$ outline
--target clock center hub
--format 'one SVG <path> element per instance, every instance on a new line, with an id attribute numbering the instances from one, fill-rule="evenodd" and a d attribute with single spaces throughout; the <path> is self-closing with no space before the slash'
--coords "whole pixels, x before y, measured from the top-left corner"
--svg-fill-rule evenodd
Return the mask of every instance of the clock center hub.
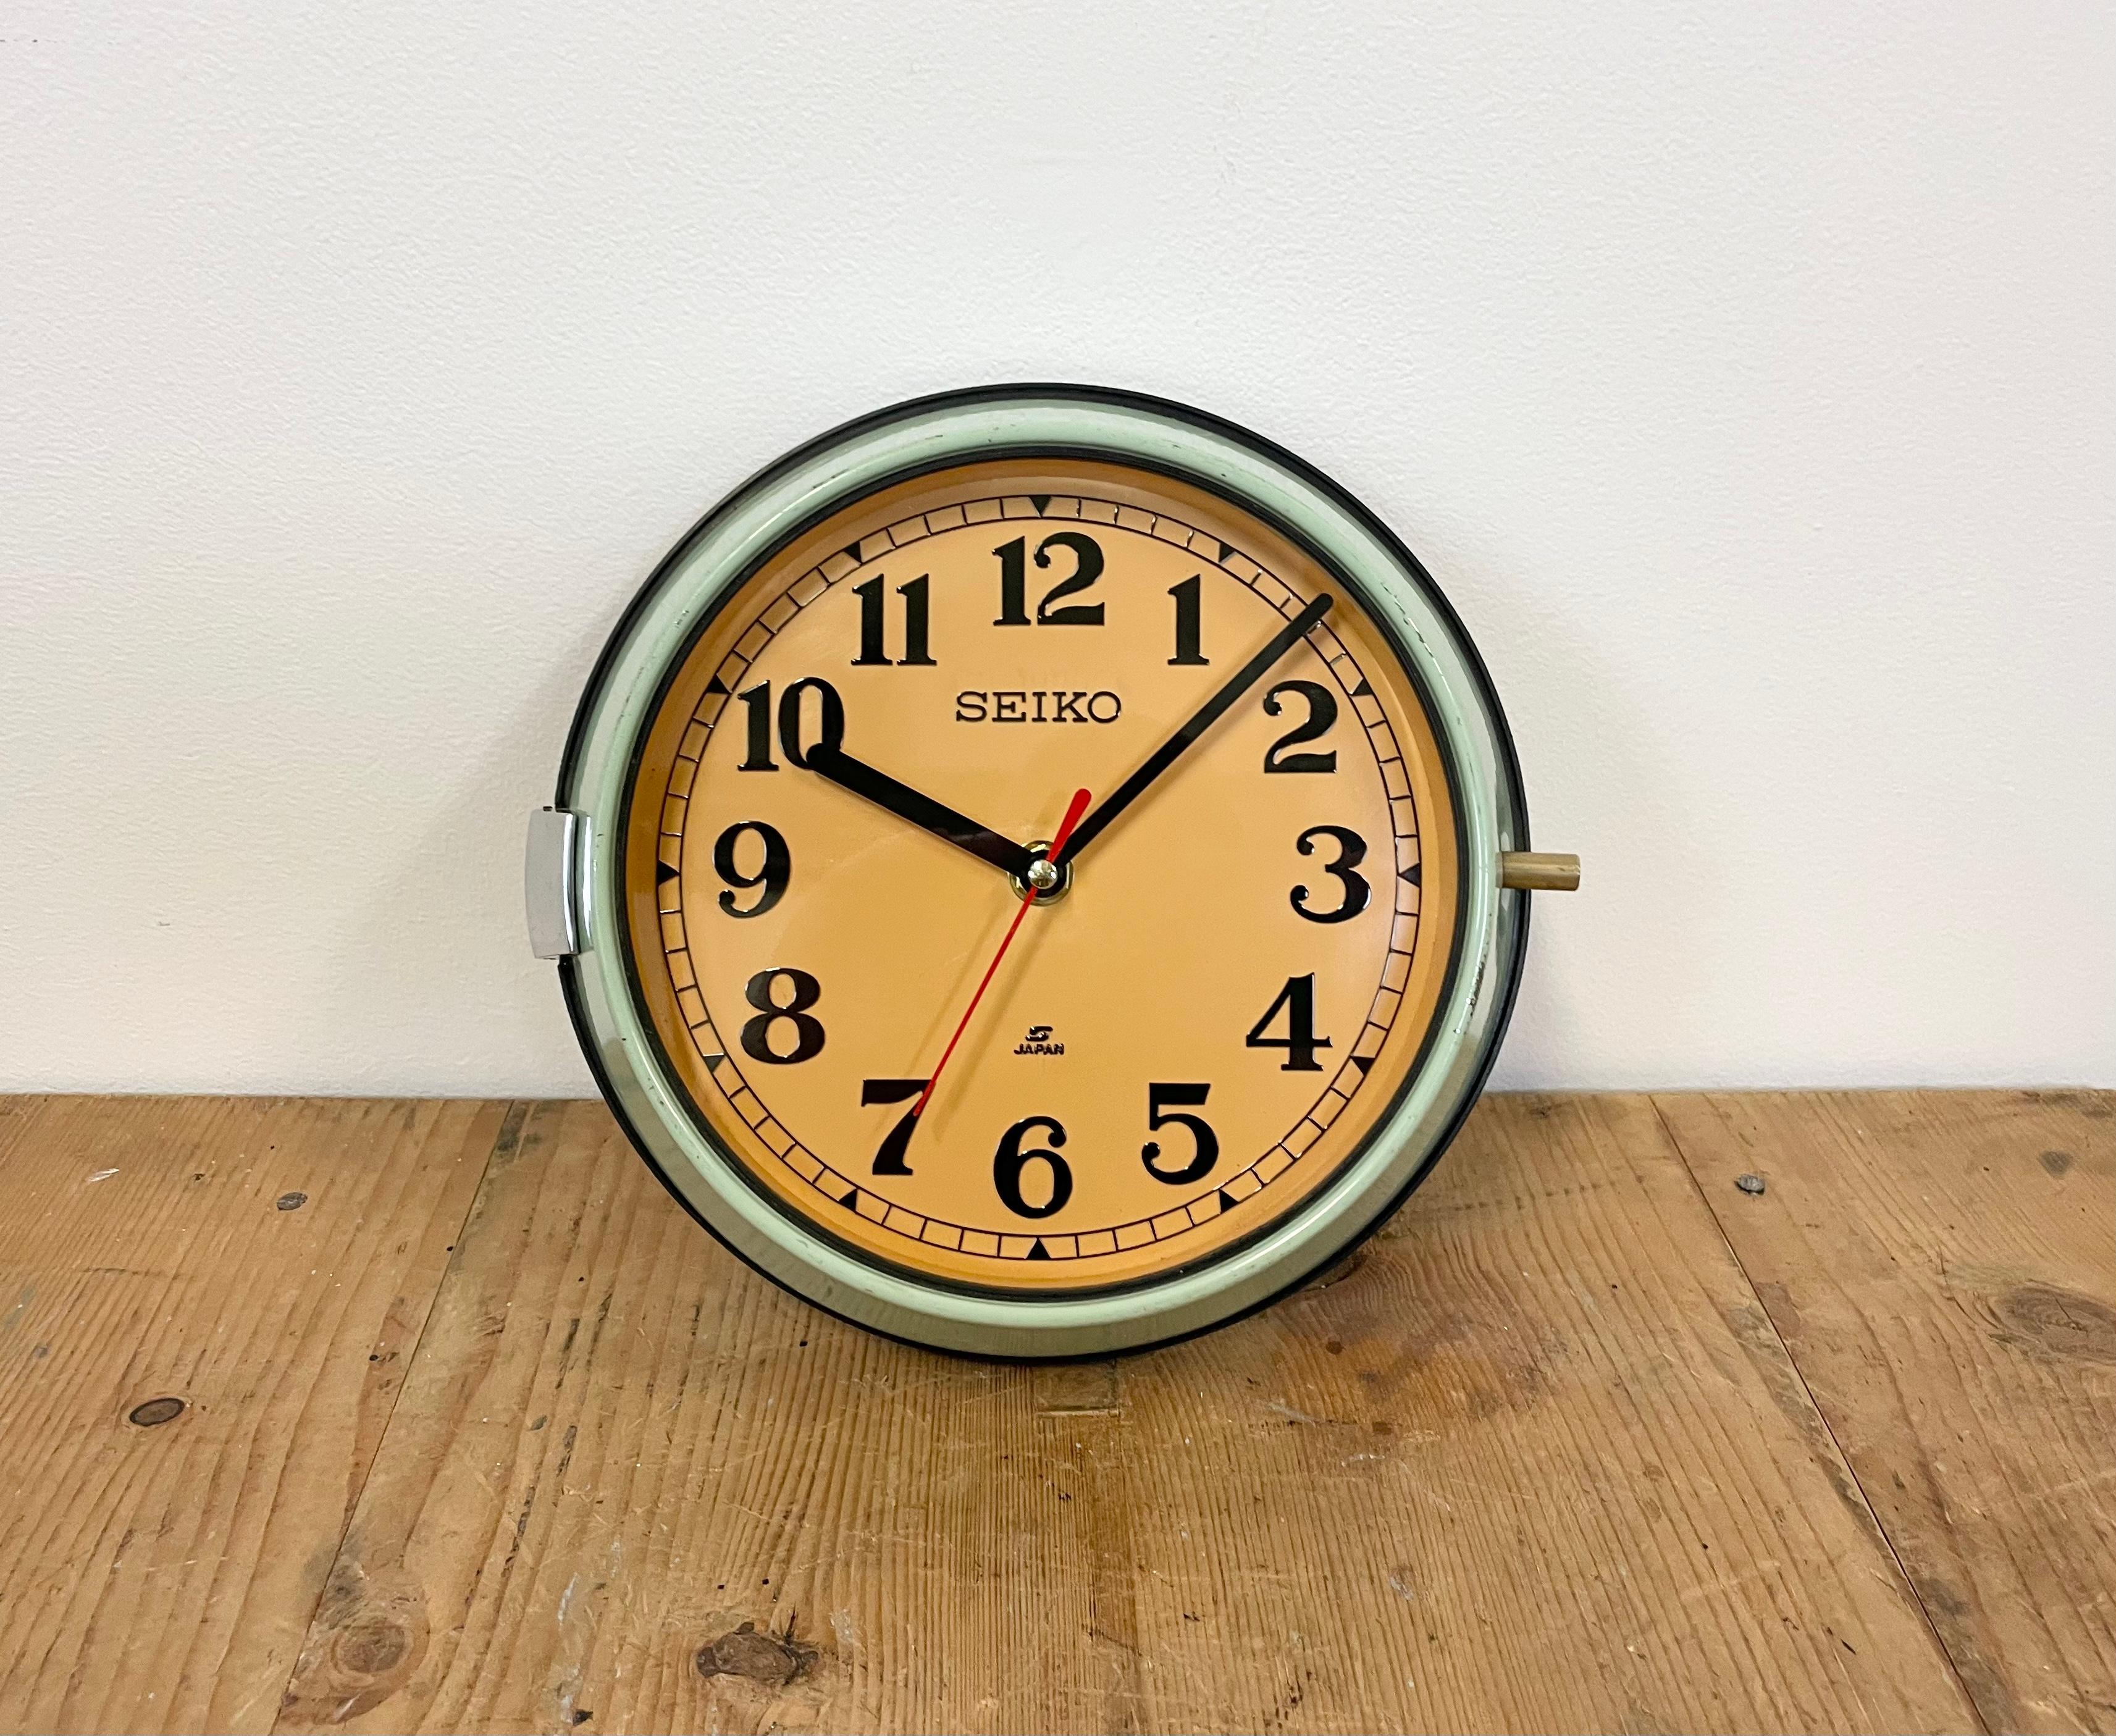
<path id="1" fill-rule="evenodd" d="M 1071 862 L 1064 861 L 1055 864 L 1047 860 L 1050 841 L 1040 840 L 1031 843 L 1028 847 L 1037 858 L 1024 876 L 1009 876 L 1019 896 L 1026 898 L 1033 889 L 1040 903 L 1048 904 L 1063 898 L 1070 889 Z"/>

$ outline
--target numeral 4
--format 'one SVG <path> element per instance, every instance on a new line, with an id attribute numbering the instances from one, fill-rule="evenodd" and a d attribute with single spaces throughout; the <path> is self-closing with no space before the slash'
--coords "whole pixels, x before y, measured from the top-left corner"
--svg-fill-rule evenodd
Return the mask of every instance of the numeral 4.
<path id="1" fill-rule="evenodd" d="M 1330 1040 L 1315 1036 L 1313 1008 L 1314 973 L 1289 978 L 1280 994 L 1247 1036 L 1246 1047 L 1287 1050 L 1287 1059 L 1281 1064 L 1281 1071 L 1316 1072 L 1322 1069 L 1314 1058 L 1317 1049 L 1333 1047 Z M 1286 1013 L 1287 1035 L 1282 1038 L 1263 1035 L 1283 1008 Z"/>

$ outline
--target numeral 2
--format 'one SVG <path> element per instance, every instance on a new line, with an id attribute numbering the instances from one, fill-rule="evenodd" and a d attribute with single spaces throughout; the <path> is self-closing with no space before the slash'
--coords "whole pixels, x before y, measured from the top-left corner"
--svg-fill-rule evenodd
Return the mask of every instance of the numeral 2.
<path id="1" fill-rule="evenodd" d="M 995 626 L 1104 625 L 1104 604 L 1074 604 L 1054 609 L 1060 599 L 1088 590 L 1096 583 L 1104 570 L 1104 557 L 1099 544 L 1091 537 L 1079 532 L 1061 531 L 1046 536 L 1035 549 L 1034 563 L 1041 569 L 1051 565 L 1048 551 L 1055 546 L 1070 551 L 1075 564 L 1074 572 L 1048 591 L 1039 602 L 1033 624 L 1027 609 L 1026 539 L 1018 538 L 994 549 L 1001 567 L 1001 613 Z"/>
<path id="2" fill-rule="evenodd" d="M 1305 721 L 1278 739 L 1265 754 L 1263 769 L 1267 773 L 1332 773 L 1336 769 L 1336 750 L 1318 753 L 1287 753 L 1287 749 L 1323 737 L 1337 721 L 1338 706 L 1335 696 L 1325 687 L 1310 681 L 1289 680 L 1271 687 L 1262 702 L 1266 714 L 1277 717 L 1281 712 L 1281 694 L 1295 694 L 1305 702 L 1308 714 Z"/>

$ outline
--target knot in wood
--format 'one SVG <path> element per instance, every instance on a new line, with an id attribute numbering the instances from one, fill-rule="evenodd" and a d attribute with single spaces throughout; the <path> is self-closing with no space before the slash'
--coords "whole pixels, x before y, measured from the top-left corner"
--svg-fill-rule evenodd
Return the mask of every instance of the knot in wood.
<path id="1" fill-rule="evenodd" d="M 818 1654 L 816 1648 L 795 1641 L 790 1629 L 784 1637 L 756 1631 L 753 1623 L 745 1621 L 731 1632 L 700 1647 L 695 1658 L 700 1675 L 709 1679 L 719 1675 L 735 1675 L 766 1686 L 780 1687 L 803 1678 L 812 1666 Z"/>
<path id="2" fill-rule="evenodd" d="M 1997 1298 L 1994 1311 L 2008 1326 L 2048 1351 L 2097 1362 L 2116 1363 L 2116 1309 L 2079 1292 L 2040 1284 L 2030 1284 L 2012 1288 Z"/>

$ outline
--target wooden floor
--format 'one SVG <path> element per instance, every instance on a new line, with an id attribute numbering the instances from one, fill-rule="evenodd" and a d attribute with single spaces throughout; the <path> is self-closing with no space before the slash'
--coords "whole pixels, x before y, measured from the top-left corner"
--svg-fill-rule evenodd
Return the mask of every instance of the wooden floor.
<path id="1" fill-rule="evenodd" d="M 596 1105 L 0 1098 L 0 1725 L 10 1729 L 730 1730 L 2116 1729 L 2116 1094 L 2008 1093 L 1498 1098 L 1484 1105 L 1433 1179 L 1349 1270 L 1261 1316 L 1194 1343 L 1117 1363 L 1043 1371 L 945 1361 L 841 1328 L 748 1274 L 674 1208 Z"/>

